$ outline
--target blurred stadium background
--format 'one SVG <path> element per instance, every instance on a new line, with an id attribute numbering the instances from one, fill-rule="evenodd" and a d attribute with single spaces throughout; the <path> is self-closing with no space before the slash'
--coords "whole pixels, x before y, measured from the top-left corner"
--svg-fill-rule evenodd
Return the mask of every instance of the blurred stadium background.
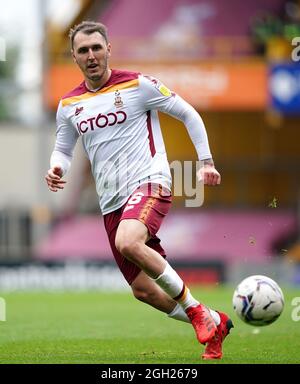
<path id="1" fill-rule="evenodd" d="M 205 122 L 216 165 L 222 175 L 222 186 L 205 190 L 204 205 L 200 208 L 184 208 L 184 197 L 175 197 L 173 207 L 160 232 L 169 260 L 189 283 L 235 283 L 250 274 L 266 274 L 280 283 L 300 286 L 300 52 L 300 5 L 300 0 L 254 0 L 250 2 L 214 0 L 67 0 L 62 1 L 48 0 L 2 1 L 0 36 L 0 175 L 0 291 L 43 289 L 122 289 L 127 286 L 115 265 L 108 244 L 87 162 L 78 143 L 67 186 L 63 193 L 49 193 L 44 180 L 55 138 L 55 112 L 60 97 L 81 81 L 81 75 L 70 59 L 68 35 L 69 28 L 84 19 L 98 20 L 107 25 L 113 48 L 112 67 L 134 70 L 156 76 L 195 107 Z M 195 151 L 182 124 L 166 115 L 160 114 L 169 160 L 196 160 Z"/>

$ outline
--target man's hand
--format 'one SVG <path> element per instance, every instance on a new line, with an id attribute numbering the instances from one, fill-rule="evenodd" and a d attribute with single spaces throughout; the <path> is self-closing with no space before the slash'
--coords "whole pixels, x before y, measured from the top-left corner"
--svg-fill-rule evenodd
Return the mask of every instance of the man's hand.
<path id="1" fill-rule="evenodd" d="M 62 175 L 63 172 L 61 167 L 57 166 L 54 167 L 48 170 L 47 174 L 45 177 L 48 187 L 50 191 L 57 192 L 59 188 L 60 189 L 64 189 L 64 184 L 67 182 L 61 179 Z"/>
<path id="2" fill-rule="evenodd" d="M 221 177 L 219 173 L 215 168 L 213 164 L 205 164 L 204 162 L 204 164 L 199 170 L 197 173 L 198 181 L 203 181 L 205 186 L 206 185 L 211 186 L 219 185 L 221 182 Z"/>

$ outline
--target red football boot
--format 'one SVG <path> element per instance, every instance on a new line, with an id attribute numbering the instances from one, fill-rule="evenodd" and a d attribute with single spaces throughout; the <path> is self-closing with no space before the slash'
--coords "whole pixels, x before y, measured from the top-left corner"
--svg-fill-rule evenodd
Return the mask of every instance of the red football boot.
<path id="1" fill-rule="evenodd" d="M 187 308 L 186 313 L 190 320 L 195 330 L 198 341 L 202 344 L 204 344 L 214 336 L 217 330 L 217 328 L 209 310 L 203 304 L 199 304 L 199 305 Z"/>
<path id="2" fill-rule="evenodd" d="M 205 350 L 204 354 L 202 356 L 203 359 L 221 359 L 222 357 L 222 344 L 227 335 L 230 333 L 230 329 L 233 328 L 233 324 L 231 320 L 225 313 L 219 312 L 218 312 L 220 316 L 221 321 L 219 325 L 217 327 L 217 331 L 211 340 L 208 341 Z"/>

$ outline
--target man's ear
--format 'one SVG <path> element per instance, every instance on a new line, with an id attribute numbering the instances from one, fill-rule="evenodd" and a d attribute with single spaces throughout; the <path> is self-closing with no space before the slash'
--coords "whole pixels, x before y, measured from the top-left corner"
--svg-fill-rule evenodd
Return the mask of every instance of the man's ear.
<path id="1" fill-rule="evenodd" d="M 110 43 L 108 43 L 107 47 L 108 55 L 111 56 L 111 50 L 112 48 Z"/>
<path id="2" fill-rule="evenodd" d="M 77 62 L 74 52 L 73 48 L 71 51 L 71 52 L 73 60 L 77 65 Z"/>

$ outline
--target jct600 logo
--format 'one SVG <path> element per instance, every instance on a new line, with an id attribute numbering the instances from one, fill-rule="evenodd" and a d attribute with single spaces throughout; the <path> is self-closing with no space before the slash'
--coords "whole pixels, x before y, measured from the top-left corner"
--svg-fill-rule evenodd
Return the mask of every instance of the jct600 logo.
<path id="1" fill-rule="evenodd" d="M 123 111 L 118 111 L 114 113 L 102 114 L 101 113 L 94 117 L 92 117 L 86 120 L 83 120 L 78 123 L 77 122 L 77 127 L 79 134 L 83 134 L 90 130 L 91 131 L 92 131 L 96 128 L 104 128 L 108 126 L 113 126 L 117 124 L 121 124 L 125 122 L 127 118 L 127 114 Z"/>

